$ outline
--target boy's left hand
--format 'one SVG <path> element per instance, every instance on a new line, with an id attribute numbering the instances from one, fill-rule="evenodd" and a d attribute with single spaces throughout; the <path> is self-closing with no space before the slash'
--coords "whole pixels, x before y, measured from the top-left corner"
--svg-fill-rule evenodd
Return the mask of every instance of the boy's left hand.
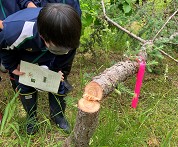
<path id="1" fill-rule="evenodd" d="M 26 74 L 24 73 L 26 72 L 20 72 L 20 65 L 17 66 L 17 67 L 12 73 L 19 76 L 22 75 Z"/>

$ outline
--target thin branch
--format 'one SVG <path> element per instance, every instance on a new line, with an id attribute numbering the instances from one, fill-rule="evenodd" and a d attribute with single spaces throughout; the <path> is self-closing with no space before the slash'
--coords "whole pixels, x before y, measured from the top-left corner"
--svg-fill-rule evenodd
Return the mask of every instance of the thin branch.
<path id="1" fill-rule="evenodd" d="M 162 50 L 159 49 L 160 52 L 168 57 L 173 60 L 177 63 L 178 63 L 178 60 L 177 60 Z"/>
<path id="2" fill-rule="evenodd" d="M 168 42 L 162 44 L 168 45 L 172 45 L 177 46 L 178 44 L 178 43 Z"/>
<path id="3" fill-rule="evenodd" d="M 162 27 L 157 33 L 152 40 L 154 42 L 156 38 L 166 25 L 172 18 L 173 16 L 174 18 L 174 15 L 178 12 L 178 8 L 168 19 L 164 25 Z"/>
<path id="4" fill-rule="evenodd" d="M 143 43 L 147 42 L 143 39 L 139 37 L 127 30 L 121 26 L 119 25 L 108 17 L 106 14 L 106 12 L 104 2 L 105 1 L 101 0 L 103 10 L 104 16 L 107 21 L 111 23 L 115 26 L 119 28 L 119 29 L 123 31 L 129 35 L 133 37 L 142 43 Z"/>

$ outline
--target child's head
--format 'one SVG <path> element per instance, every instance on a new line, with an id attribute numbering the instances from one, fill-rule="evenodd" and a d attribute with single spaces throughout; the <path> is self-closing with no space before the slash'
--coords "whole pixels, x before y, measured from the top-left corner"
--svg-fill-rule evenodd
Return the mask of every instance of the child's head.
<path id="1" fill-rule="evenodd" d="M 51 4 L 48 4 L 44 7 L 41 10 L 38 17 L 37 22 L 38 30 L 40 35 L 41 35 L 45 42 L 49 50 L 50 51 L 55 54 L 65 54 L 72 49 L 74 49 L 78 48 L 81 34 L 81 20 L 78 14 L 71 6 L 63 4 L 55 3 Z"/>

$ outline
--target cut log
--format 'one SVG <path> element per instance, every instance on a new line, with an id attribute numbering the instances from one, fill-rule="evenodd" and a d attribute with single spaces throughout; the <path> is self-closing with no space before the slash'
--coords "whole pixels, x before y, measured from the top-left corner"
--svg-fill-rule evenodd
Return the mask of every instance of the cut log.
<path id="1" fill-rule="evenodd" d="M 84 92 L 83 98 L 88 99 L 86 100 L 96 101 L 100 101 L 102 99 L 103 95 L 101 94 L 103 94 L 103 90 L 102 90 L 100 85 L 98 83 L 94 82 L 90 82 L 90 84 L 86 85 Z"/>
<path id="2" fill-rule="evenodd" d="M 99 111 L 93 113 L 89 113 L 83 112 L 83 111 L 79 109 L 78 112 L 76 123 L 73 131 L 70 135 L 65 141 L 63 145 L 63 147 L 88 147 L 89 145 L 90 138 L 91 138 L 96 128 L 98 123 Z"/>
<path id="3" fill-rule="evenodd" d="M 83 98 L 79 100 L 78 104 L 78 108 L 83 111 L 88 113 L 92 113 L 97 112 L 100 108 L 100 103 L 96 101 L 87 100 L 84 98 Z"/>
<path id="4" fill-rule="evenodd" d="M 78 105 L 78 112 L 76 120 L 76 123 L 73 131 L 70 135 L 64 142 L 63 147 L 72 147 L 70 146 L 79 147 L 88 147 L 89 145 L 90 138 L 91 138 L 97 126 L 98 122 L 99 112 L 100 108 L 100 104 L 99 102 L 116 87 L 118 83 L 124 81 L 129 77 L 135 74 L 138 70 L 138 63 L 134 61 L 126 61 L 124 62 L 120 62 L 111 67 L 107 69 L 102 73 L 98 76 L 94 77 L 92 81 L 86 86 L 84 91 L 83 98 L 79 100 Z"/>
<path id="5" fill-rule="evenodd" d="M 96 112 L 98 111 L 100 107 L 100 103 L 99 102 L 97 102 L 101 100 L 103 95 L 103 91 L 101 87 L 98 83 L 94 82 L 90 82 L 85 88 L 83 96 L 83 98 L 79 100 L 78 104 L 78 108 L 83 111 L 85 112 L 92 113 Z"/>
<path id="6" fill-rule="evenodd" d="M 120 62 L 107 69 L 102 73 L 98 76 L 94 77 L 92 81 L 98 83 L 101 87 L 103 91 L 103 97 L 104 97 L 112 91 L 117 85 L 119 83 L 124 81 L 129 77 L 135 74 L 138 70 L 138 63 L 133 61 L 126 61 L 124 62 Z"/>

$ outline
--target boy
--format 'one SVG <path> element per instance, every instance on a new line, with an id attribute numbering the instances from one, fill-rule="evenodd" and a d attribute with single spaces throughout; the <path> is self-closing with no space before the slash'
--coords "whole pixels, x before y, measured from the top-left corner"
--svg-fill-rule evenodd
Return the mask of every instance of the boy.
<path id="1" fill-rule="evenodd" d="M 76 10 L 80 17 L 81 17 L 81 11 L 80 7 L 79 0 L 16 0 L 8 1 L 6 0 L 0 0 L 0 2 L 3 1 L 0 4 L 0 6 L 2 11 L 0 11 L 0 20 L 4 20 L 7 16 L 21 9 L 32 7 L 43 7 L 48 3 L 62 3 L 67 4 L 71 6 Z M 63 70 L 64 74 L 65 72 L 64 81 L 64 85 L 66 90 L 70 91 L 74 88 L 68 83 L 67 76 L 69 75 L 72 65 L 73 60 L 72 58 L 69 64 L 68 62 L 68 66 L 66 66 Z M 11 84 L 15 87 L 13 75 L 10 74 L 10 78 Z M 7 72 L 3 65 L 0 65 L 0 71 L 5 72 Z M 1 56 L 0 58 L 0 64 L 1 62 Z"/>
<path id="2" fill-rule="evenodd" d="M 14 75 L 17 90 L 21 89 L 20 90 L 20 95 L 21 101 L 27 113 L 27 134 L 34 134 L 37 130 L 36 124 L 37 122 L 37 116 L 36 112 L 37 106 L 37 91 L 35 88 L 31 87 L 18 83 L 18 76 L 25 74 L 19 71 L 19 64 L 21 60 L 33 63 L 38 63 L 38 65 L 45 65 L 49 67 L 49 69 L 57 72 L 59 71 L 63 71 L 73 59 L 77 48 L 78 49 L 81 32 L 81 22 L 80 18 L 78 14 L 73 8 L 68 5 L 62 4 L 48 4 L 42 8 L 28 8 L 17 12 L 13 14 L 0 23 L 2 31 L 0 33 L 0 54 L 2 55 L 3 63 L 6 69 L 8 69 L 10 73 Z M 64 99 L 65 93 L 63 82 L 61 82 L 59 89 L 58 94 L 49 93 L 50 116 L 57 126 L 62 129 L 66 132 L 69 132 L 70 128 L 68 123 L 64 116 L 66 104 Z M 65 78 L 65 72 L 64 75 Z"/>
<path id="3" fill-rule="evenodd" d="M 21 9 L 23 9 L 27 7 L 36 7 L 35 5 L 32 1 L 26 0 L 0 0 L 0 20 L 3 20 L 10 15 L 20 10 Z M 6 73 L 4 72 L 8 72 L 7 71 L 1 63 L 1 57 L 0 59 L 0 71 Z"/>

